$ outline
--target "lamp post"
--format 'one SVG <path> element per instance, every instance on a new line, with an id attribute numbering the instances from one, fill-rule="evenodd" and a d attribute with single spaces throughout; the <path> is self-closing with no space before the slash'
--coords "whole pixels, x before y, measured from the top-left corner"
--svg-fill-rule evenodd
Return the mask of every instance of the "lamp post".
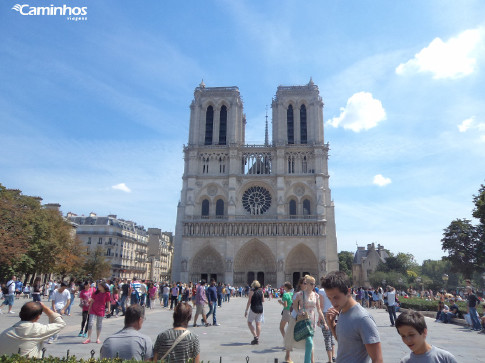
<path id="1" fill-rule="evenodd" d="M 445 273 L 442 275 L 442 279 L 444 283 L 445 294 L 446 292 L 446 290 L 447 282 L 449 278 L 449 276 Z"/>

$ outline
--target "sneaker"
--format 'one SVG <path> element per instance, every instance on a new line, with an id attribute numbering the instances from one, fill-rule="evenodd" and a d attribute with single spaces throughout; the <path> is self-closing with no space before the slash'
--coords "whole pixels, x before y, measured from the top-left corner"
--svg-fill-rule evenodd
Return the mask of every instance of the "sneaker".
<path id="1" fill-rule="evenodd" d="M 78 337 L 84 337 L 84 335 L 81 331 L 78 335 Z"/>
<path id="2" fill-rule="evenodd" d="M 477 333 L 479 334 L 485 334 L 485 329 L 482 329 L 482 330 Z"/>
<path id="3" fill-rule="evenodd" d="M 214 323 L 213 326 L 220 326 L 220 324 L 218 323 Z"/>
<path id="4" fill-rule="evenodd" d="M 193 327 L 197 327 L 198 326 L 195 322 L 193 325 Z"/>
<path id="5" fill-rule="evenodd" d="M 250 344 L 253 345 L 257 345 L 259 344 L 259 340 L 258 337 L 254 337 L 254 338 L 251 342 Z"/>
<path id="6" fill-rule="evenodd" d="M 10 311 L 7 313 L 11 314 L 15 314 L 15 312 L 14 311 Z"/>
<path id="7" fill-rule="evenodd" d="M 84 333 L 83 337 L 87 338 L 88 334 L 86 333 Z"/>
<path id="8" fill-rule="evenodd" d="M 208 327 L 212 325 L 209 323 L 205 323 L 205 327 Z"/>

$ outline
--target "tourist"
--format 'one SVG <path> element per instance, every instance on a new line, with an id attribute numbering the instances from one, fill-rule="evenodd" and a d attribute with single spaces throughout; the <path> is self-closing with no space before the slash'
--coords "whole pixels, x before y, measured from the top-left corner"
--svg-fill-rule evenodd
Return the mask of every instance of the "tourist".
<path id="1" fill-rule="evenodd" d="M 163 286 L 162 291 L 163 303 L 163 307 L 166 308 L 168 307 L 168 302 L 169 298 L 170 288 L 167 282 Z M 162 305 L 162 300 L 161 303 L 160 301 L 161 305 Z"/>
<path id="2" fill-rule="evenodd" d="M 170 310 L 173 310 L 174 306 L 176 306 L 178 298 L 179 290 L 177 284 L 173 283 L 172 286 L 171 291 L 171 295 Z"/>
<path id="3" fill-rule="evenodd" d="M 121 308 L 122 312 L 122 315 L 120 316 L 124 316 L 125 314 L 126 307 L 127 301 L 129 295 L 130 283 L 125 279 L 123 279 L 123 281 L 121 284 L 121 293 L 122 291 L 121 298 L 119 304 Z"/>
<path id="4" fill-rule="evenodd" d="M 41 300 L 41 277 L 39 276 L 37 276 L 34 281 L 32 289 L 32 298 L 34 302 L 40 302 Z"/>
<path id="5" fill-rule="evenodd" d="M 388 311 L 391 324 L 391 328 L 395 326 L 396 314 L 396 292 L 393 286 L 388 286 L 386 293 L 384 294 L 387 298 L 387 304 L 388 308 L 387 309 Z"/>
<path id="6" fill-rule="evenodd" d="M 310 320 L 314 332 L 315 331 L 317 323 L 322 323 L 326 325 L 320 305 L 320 300 L 318 296 L 314 291 L 315 284 L 315 280 L 311 275 L 306 275 L 303 284 L 302 291 L 298 292 L 296 297 L 293 301 L 293 310 L 297 311 L 297 315 L 307 314 Z M 313 356 L 313 335 L 305 337 L 305 354 L 304 363 L 311 363 L 314 361 Z"/>
<path id="7" fill-rule="evenodd" d="M 376 324 L 372 316 L 353 299 L 350 292 L 351 288 L 351 284 L 347 275 L 339 270 L 328 274 L 323 280 L 322 285 L 333 307 L 327 310 L 327 315 L 329 322 L 329 327 L 338 342 L 337 362 L 344 362 L 367 363 L 370 357 L 373 363 L 382 363 L 383 361 L 380 339 Z M 338 324 L 335 322 L 338 316 Z"/>
<path id="8" fill-rule="evenodd" d="M 206 282 L 203 278 L 196 290 L 196 299 L 195 301 L 196 311 L 194 319 L 194 323 L 193 326 L 196 327 L 197 325 L 197 319 L 199 315 L 202 315 L 202 320 L 206 327 L 210 325 L 207 321 L 206 317 L 208 300 L 206 295 L 205 286 Z"/>
<path id="9" fill-rule="evenodd" d="M 291 310 L 293 299 L 292 301 L 293 295 L 293 285 L 289 282 L 284 282 L 284 292 L 281 299 L 277 301 L 283 306 L 282 315 L 280 323 L 280 331 L 284 339 L 285 336 L 285 327 L 287 323 L 289 323 L 291 316 Z"/>
<path id="10" fill-rule="evenodd" d="M 217 286 L 217 297 L 218 307 L 222 307 L 222 303 L 223 287 L 221 282 L 219 282 Z"/>
<path id="11" fill-rule="evenodd" d="M 12 276 L 11 280 L 7 282 L 4 292 L 4 301 L 0 307 L 0 314 L 3 313 L 1 309 L 4 305 L 8 306 L 8 313 L 13 314 L 15 313 L 12 309 L 14 302 L 15 298 L 16 286 L 15 282 L 16 280 L 16 276 Z"/>
<path id="12" fill-rule="evenodd" d="M 452 318 L 456 317 L 459 313 L 459 309 L 454 299 L 450 299 L 449 301 L 451 306 L 448 308 L 445 304 L 445 307 L 442 312 L 441 311 L 440 318 L 441 322 L 446 323 L 450 323 Z"/>
<path id="13" fill-rule="evenodd" d="M 328 320 L 326 316 L 329 309 L 333 307 L 325 292 L 323 285 L 324 278 L 323 277 L 320 279 L 321 287 L 318 293 L 320 296 L 320 303 L 323 314 L 325 319 L 323 324 L 321 324 L 322 333 L 324 338 L 325 344 L 325 349 L 327 353 L 328 358 L 328 362 L 335 362 L 336 359 L 335 354 L 335 345 L 332 334 L 331 330 L 330 330 L 327 322 Z"/>
<path id="14" fill-rule="evenodd" d="M 70 279 L 69 285 L 67 289 L 69 291 L 70 295 L 70 302 L 66 310 L 66 315 L 70 316 L 71 315 L 70 313 L 71 309 L 75 296 L 76 290 L 76 286 L 75 282 L 73 278 Z"/>
<path id="15" fill-rule="evenodd" d="M 296 348 L 297 349 L 305 349 L 305 339 L 298 342 L 294 341 L 294 329 L 296 322 L 297 314 L 297 310 L 291 309 L 291 317 L 287 328 L 285 332 L 284 340 L 285 354 L 285 362 L 292 362 L 290 356 L 291 351 Z M 297 293 L 303 289 L 304 285 L 305 278 L 301 277 L 298 282 L 293 293 L 292 300 L 292 305 L 297 296 Z"/>
<path id="16" fill-rule="evenodd" d="M 95 291 L 90 300 L 90 304 L 88 312 L 89 313 L 88 330 L 88 335 L 87 339 L 82 343 L 85 344 L 91 343 L 92 329 L 94 324 L 94 320 L 96 320 L 96 328 L 97 338 L 96 343 L 101 344 L 100 338 L 102 327 L 103 320 L 105 315 L 106 304 L 108 304 L 108 312 L 110 309 L 110 299 L 109 286 L 106 282 L 100 281 L 98 284 L 97 290 Z"/>
<path id="17" fill-rule="evenodd" d="M 144 314 L 144 310 L 139 304 L 128 307 L 125 312 L 124 323 L 124 328 L 106 339 L 103 344 L 100 351 L 100 358 L 102 359 L 119 358 L 123 360 L 150 360 L 153 356 L 153 344 L 151 338 L 143 334 L 139 333 L 145 319 Z"/>
<path id="18" fill-rule="evenodd" d="M 255 279 L 251 285 L 252 289 L 249 294 L 246 308 L 244 317 L 247 317 L 247 323 L 250 331 L 254 337 L 250 344 L 254 345 L 259 344 L 259 339 L 261 332 L 261 324 L 263 320 L 263 311 L 264 295 L 261 289 L 260 283 Z M 253 327 L 253 321 L 256 324 Z"/>
<path id="19" fill-rule="evenodd" d="M 89 312 L 90 301 L 92 296 L 92 291 L 90 287 L 90 283 L 88 281 L 84 281 L 83 290 L 80 291 L 79 296 L 80 302 L 80 306 L 82 310 L 82 315 L 81 330 L 77 337 L 87 337 L 88 326 Z"/>
<path id="20" fill-rule="evenodd" d="M 209 311 L 206 316 L 207 319 L 212 313 L 213 319 L 213 326 L 219 326 L 221 325 L 217 323 L 216 315 L 217 305 L 217 292 L 216 283 L 214 279 L 211 279 L 210 284 L 210 285 L 206 291 L 208 300 L 209 307 Z"/>
<path id="21" fill-rule="evenodd" d="M 59 333 L 66 325 L 60 314 L 56 313 L 40 302 L 27 302 L 22 307 L 19 314 L 21 320 L 0 334 L 0 350 L 1 354 L 10 355 L 17 354 L 31 358 L 41 358 L 43 354 L 42 351 L 44 341 Z M 42 324 L 38 322 L 42 313 L 45 313 L 49 319 L 49 324 Z"/>
<path id="22" fill-rule="evenodd" d="M 154 347 L 153 361 L 164 360 L 174 363 L 184 363 L 191 359 L 196 363 L 200 363 L 200 349 L 199 340 L 197 336 L 188 330 L 188 325 L 192 315 L 192 308 L 189 303 L 180 302 L 175 307 L 173 315 L 173 328 L 160 333 L 157 338 Z"/>
<path id="23" fill-rule="evenodd" d="M 133 280 L 130 285 L 130 294 L 131 296 L 130 301 L 130 305 L 132 305 L 140 303 L 141 295 L 141 285 L 140 280 L 139 282 L 135 276 Z"/>
<path id="24" fill-rule="evenodd" d="M 151 282 L 149 283 L 148 292 L 148 299 L 149 305 L 147 306 L 151 309 L 154 308 L 155 301 L 157 294 L 157 287 L 155 283 Z"/>
<path id="25" fill-rule="evenodd" d="M 114 315 L 115 310 L 116 310 L 116 314 L 115 317 L 117 317 L 119 313 L 119 292 L 118 288 L 114 287 L 111 294 L 110 295 L 110 310 L 108 314 L 107 313 L 106 318 L 109 318 Z"/>
<path id="26" fill-rule="evenodd" d="M 424 316 L 420 313 L 412 310 L 409 310 L 400 314 L 395 323 L 396 328 L 404 343 L 410 348 L 411 352 L 403 358 L 401 359 L 401 363 L 435 362 L 446 363 L 457 363 L 456 358 L 449 352 L 433 346 L 426 342 L 427 332 L 427 327 Z"/>
<path id="27" fill-rule="evenodd" d="M 52 295 L 52 310 L 60 314 L 60 315 L 64 315 L 70 303 L 70 298 L 71 294 L 67 288 L 67 284 L 65 282 L 61 282 L 59 288 L 54 291 Z M 51 344 L 56 342 L 58 338 L 58 333 L 57 335 L 52 336 L 47 343 Z"/>
<path id="28" fill-rule="evenodd" d="M 467 291 L 468 295 L 467 300 L 467 311 L 470 316 L 471 320 L 473 324 L 473 329 L 477 331 L 481 331 L 481 326 L 479 316 L 477 312 L 476 308 L 480 303 L 480 301 L 474 293 L 474 292 L 471 286 L 467 286 Z"/>

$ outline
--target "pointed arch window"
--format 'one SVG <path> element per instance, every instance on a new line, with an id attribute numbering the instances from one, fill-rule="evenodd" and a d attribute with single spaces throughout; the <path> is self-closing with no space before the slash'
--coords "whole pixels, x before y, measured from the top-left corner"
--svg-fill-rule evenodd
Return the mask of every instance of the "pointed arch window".
<path id="1" fill-rule="evenodd" d="M 227 108 L 224 104 L 221 108 L 220 113 L 220 119 L 219 138 L 219 145 L 226 145 L 227 122 Z"/>
<path id="2" fill-rule="evenodd" d="M 292 216 L 296 216 L 297 214 L 297 208 L 296 201 L 294 200 L 290 200 L 289 205 L 289 215 Z"/>
<path id="3" fill-rule="evenodd" d="M 294 144 L 294 120 L 293 109 L 292 105 L 289 105 L 287 111 L 287 128 L 288 144 Z"/>
<path id="4" fill-rule="evenodd" d="M 204 199 L 202 202 L 202 206 L 201 213 L 202 217 L 208 217 L 209 215 L 209 201 L 208 199 Z"/>
<path id="5" fill-rule="evenodd" d="M 205 145 L 211 145 L 212 143 L 213 129 L 213 118 L 214 114 L 212 105 L 207 108 L 206 115 L 206 119 L 205 140 Z"/>
<path id="6" fill-rule="evenodd" d="M 310 215 L 311 213 L 311 205 L 309 200 L 307 199 L 306 198 L 303 202 L 303 215 Z"/>
<path id="7" fill-rule="evenodd" d="M 305 105 L 301 105 L 300 110 L 300 136 L 301 144 L 307 144 L 307 116 L 306 107 Z"/>
<path id="8" fill-rule="evenodd" d="M 224 214 L 224 201 L 222 199 L 218 199 L 216 203 L 216 216 L 223 216 Z"/>

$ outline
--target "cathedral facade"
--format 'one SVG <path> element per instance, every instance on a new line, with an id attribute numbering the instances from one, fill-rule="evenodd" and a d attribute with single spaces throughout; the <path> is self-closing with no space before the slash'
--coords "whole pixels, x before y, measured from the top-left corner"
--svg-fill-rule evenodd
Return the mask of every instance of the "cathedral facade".
<path id="1" fill-rule="evenodd" d="M 306 273 L 317 278 L 327 272 L 338 269 L 337 246 L 334 207 L 329 187 L 328 158 L 329 147 L 324 141 L 323 103 L 317 86 L 311 81 L 305 86 L 279 86 L 272 102 L 272 141 L 269 141 L 267 120 L 265 142 L 261 145 L 245 145 L 246 121 L 239 89 L 235 87 L 207 87 L 202 83 L 194 90 L 194 98 L 190 106 L 190 122 L 188 143 L 184 148 L 184 164 L 183 186 L 177 212 L 172 279 L 176 281 L 195 281 L 212 279 L 238 286 L 247 284 L 256 279 L 265 285 L 280 286 L 287 280 L 293 283 Z"/>

